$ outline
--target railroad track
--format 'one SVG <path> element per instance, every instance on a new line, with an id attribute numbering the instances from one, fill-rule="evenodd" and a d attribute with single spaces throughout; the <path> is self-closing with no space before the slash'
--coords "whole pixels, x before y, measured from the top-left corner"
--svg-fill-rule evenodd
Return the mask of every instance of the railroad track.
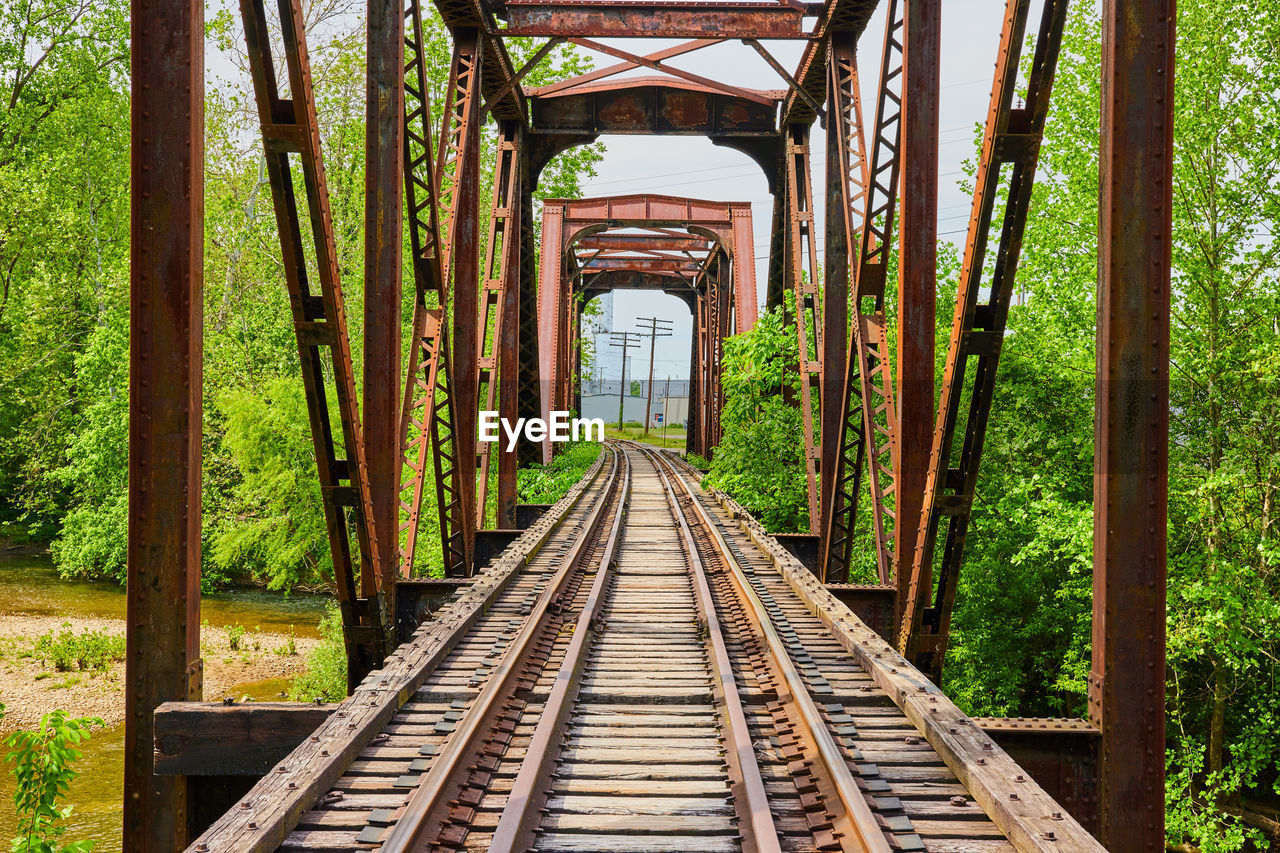
<path id="1" fill-rule="evenodd" d="M 388 719 L 322 777 L 282 807 L 260 783 L 244 802 L 269 805 L 274 817 L 262 824 L 233 811 L 198 840 L 193 850 L 450 850 L 679 853 L 927 850 L 944 851 L 1081 850 L 1101 848 L 1060 843 L 1086 834 L 1021 774 L 1014 783 L 1026 798 L 1002 802 L 986 777 L 1009 758 L 983 743 L 967 788 L 926 738 L 934 729 L 914 723 L 883 687 L 874 663 L 850 652 L 848 632 L 833 622 L 728 508 L 699 488 L 692 468 L 644 445 L 613 442 L 571 501 L 543 526 L 536 554 L 492 569 L 482 598 L 472 590 L 440 616 L 453 630 Z M 936 716 L 940 694 L 921 687 Z"/>

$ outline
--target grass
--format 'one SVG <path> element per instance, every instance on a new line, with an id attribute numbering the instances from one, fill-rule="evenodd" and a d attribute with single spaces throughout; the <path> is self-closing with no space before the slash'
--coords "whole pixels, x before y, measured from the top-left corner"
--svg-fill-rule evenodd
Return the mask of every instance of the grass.
<path id="1" fill-rule="evenodd" d="M 548 466 L 537 465 L 519 470 L 517 476 L 518 499 L 521 503 L 550 504 L 559 500 L 578 482 L 595 461 L 601 452 L 601 446 L 595 442 L 582 441 L 563 445 Z"/>
<path id="2" fill-rule="evenodd" d="M 665 434 L 661 428 L 651 428 L 648 437 L 644 436 L 644 432 L 642 426 L 631 424 L 625 424 L 621 430 L 615 426 L 606 425 L 606 438 L 637 440 L 660 447 L 682 450 L 686 443 L 686 431 L 682 428 L 669 428 Z"/>

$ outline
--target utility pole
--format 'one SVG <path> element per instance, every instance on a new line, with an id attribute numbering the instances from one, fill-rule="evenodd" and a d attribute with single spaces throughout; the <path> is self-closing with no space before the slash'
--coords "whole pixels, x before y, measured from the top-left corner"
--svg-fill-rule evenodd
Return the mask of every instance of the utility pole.
<path id="1" fill-rule="evenodd" d="M 670 376 L 668 375 L 665 385 L 664 394 L 663 432 L 662 441 L 663 446 L 665 447 L 666 436 L 669 419 L 668 414 L 669 405 L 668 405 L 670 385 Z"/>
<path id="2" fill-rule="evenodd" d="M 643 435 L 647 438 L 651 415 L 654 358 L 657 337 L 672 336 L 672 321 L 655 318 L 637 318 L 638 325 L 642 328 L 648 323 L 648 333 L 651 339 L 648 383 L 647 392 L 646 413 L 643 430 Z"/>
<path id="3" fill-rule="evenodd" d="M 622 363 L 619 399 L 618 427 L 620 434 L 623 429 L 624 397 L 626 390 L 626 373 L 628 354 L 630 349 L 639 347 L 639 342 L 642 337 L 639 333 L 625 332 L 610 332 L 612 339 L 610 346 L 622 348 Z"/>

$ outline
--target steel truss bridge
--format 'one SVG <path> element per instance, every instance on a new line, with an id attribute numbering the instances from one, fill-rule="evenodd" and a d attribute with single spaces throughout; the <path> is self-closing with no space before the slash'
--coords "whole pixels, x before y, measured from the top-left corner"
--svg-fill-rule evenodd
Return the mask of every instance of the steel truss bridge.
<path id="1" fill-rule="evenodd" d="M 776 850 L 1162 850 L 1164 621 L 1173 47 L 1173 0 L 1103 0 L 1093 641 L 1088 720 L 969 720 L 938 691 L 998 365 L 1066 16 L 1067 0 L 1006 0 L 951 333 L 940 378 L 934 374 L 941 6 L 937 0 L 435 0 L 453 44 L 444 103 L 430 103 L 420 0 L 369 0 L 363 382 L 357 383 L 336 254 L 301 0 L 241 0 L 241 14 L 314 442 L 349 664 L 349 699 L 335 707 L 202 705 L 199 623 L 203 226 L 203 4 L 133 0 L 133 185 L 128 658 L 124 845 L 128 851 L 313 849 Z M 539 243 L 532 205 L 540 174 L 557 153 L 614 134 L 702 135 L 757 162 L 774 197 L 765 307 L 784 306 L 796 333 L 810 535 L 772 538 L 725 495 L 702 490 L 683 463 L 639 446 L 615 443 L 571 494 L 550 509 L 517 504 L 517 466 L 550 458 L 552 445 L 478 443 L 478 411 L 488 408 L 513 421 L 573 405 L 581 301 L 607 289 L 645 288 L 679 295 L 694 316 L 689 449 L 710 456 L 720 438 L 722 341 L 757 321 L 749 207 L 659 194 L 546 202 Z M 733 39 L 751 46 L 778 74 L 780 89 L 762 91 L 688 72 L 670 60 Z M 618 63 L 537 89 L 521 81 L 562 42 L 613 56 Z M 826 132 L 824 259 L 819 275 L 811 133 Z M 445 579 L 416 578 L 426 518 L 436 524 Z M 401 340 L 402 241 L 407 227 L 414 310 L 409 341 Z M 481 136 L 497 133 L 491 198 L 482 203 Z M 872 57 L 876 103 L 863 113 L 858 56 Z M 768 49 L 778 39 L 804 43 L 799 65 L 787 69 Z M 517 68 L 504 40 L 517 35 L 545 41 Z M 857 557 L 875 561 L 876 584 L 848 583 Z M 659 51 L 615 44 L 641 37 L 681 40 Z M 867 31 L 875 11 L 884 11 L 884 33 Z M 871 536 L 857 537 L 860 500 Z"/>

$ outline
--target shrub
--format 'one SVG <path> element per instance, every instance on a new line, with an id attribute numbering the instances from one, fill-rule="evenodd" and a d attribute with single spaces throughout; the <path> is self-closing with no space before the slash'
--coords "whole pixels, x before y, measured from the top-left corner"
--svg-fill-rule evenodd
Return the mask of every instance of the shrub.
<path id="1" fill-rule="evenodd" d="M 786 319 L 781 308 L 764 314 L 752 331 L 725 340 L 722 379 L 724 401 L 721 418 L 722 438 L 712 461 L 707 483 L 733 496 L 771 532 L 792 532 L 807 529 L 808 517 L 803 432 L 799 405 L 798 345 L 793 322 Z"/>
<path id="2" fill-rule="evenodd" d="M 107 671 L 112 663 L 125 660 L 125 637 L 100 631 L 88 630 L 78 635 L 73 632 L 70 622 L 65 622 L 56 636 L 52 631 L 39 637 L 35 643 L 34 653 L 59 672 L 92 670 Z"/>
<path id="3" fill-rule="evenodd" d="M 296 701 L 309 701 L 320 698 L 330 701 L 340 701 L 347 696 L 347 662 L 340 611 L 334 602 L 327 605 L 326 612 L 319 624 L 321 640 L 308 656 L 306 670 L 294 679 L 289 690 L 289 699 Z"/>
<path id="4" fill-rule="evenodd" d="M 72 807 L 61 805 L 77 773 L 70 766 L 82 756 L 75 746 L 90 737 L 90 728 L 104 724 L 100 717 L 69 719 L 64 711 L 56 710 L 44 715 L 38 728 L 32 731 L 17 731 L 10 734 L 3 743 L 10 749 L 4 760 L 13 766 L 11 772 L 17 784 L 14 797 L 19 835 L 12 840 L 11 850 L 17 853 L 86 853 L 94 848 L 93 840 L 60 844 L 67 827 L 62 823 L 72 814 Z"/>
<path id="5" fill-rule="evenodd" d="M 241 642 L 247 630 L 242 625 L 229 625 L 225 628 L 229 647 L 232 650 L 239 650 Z"/>

